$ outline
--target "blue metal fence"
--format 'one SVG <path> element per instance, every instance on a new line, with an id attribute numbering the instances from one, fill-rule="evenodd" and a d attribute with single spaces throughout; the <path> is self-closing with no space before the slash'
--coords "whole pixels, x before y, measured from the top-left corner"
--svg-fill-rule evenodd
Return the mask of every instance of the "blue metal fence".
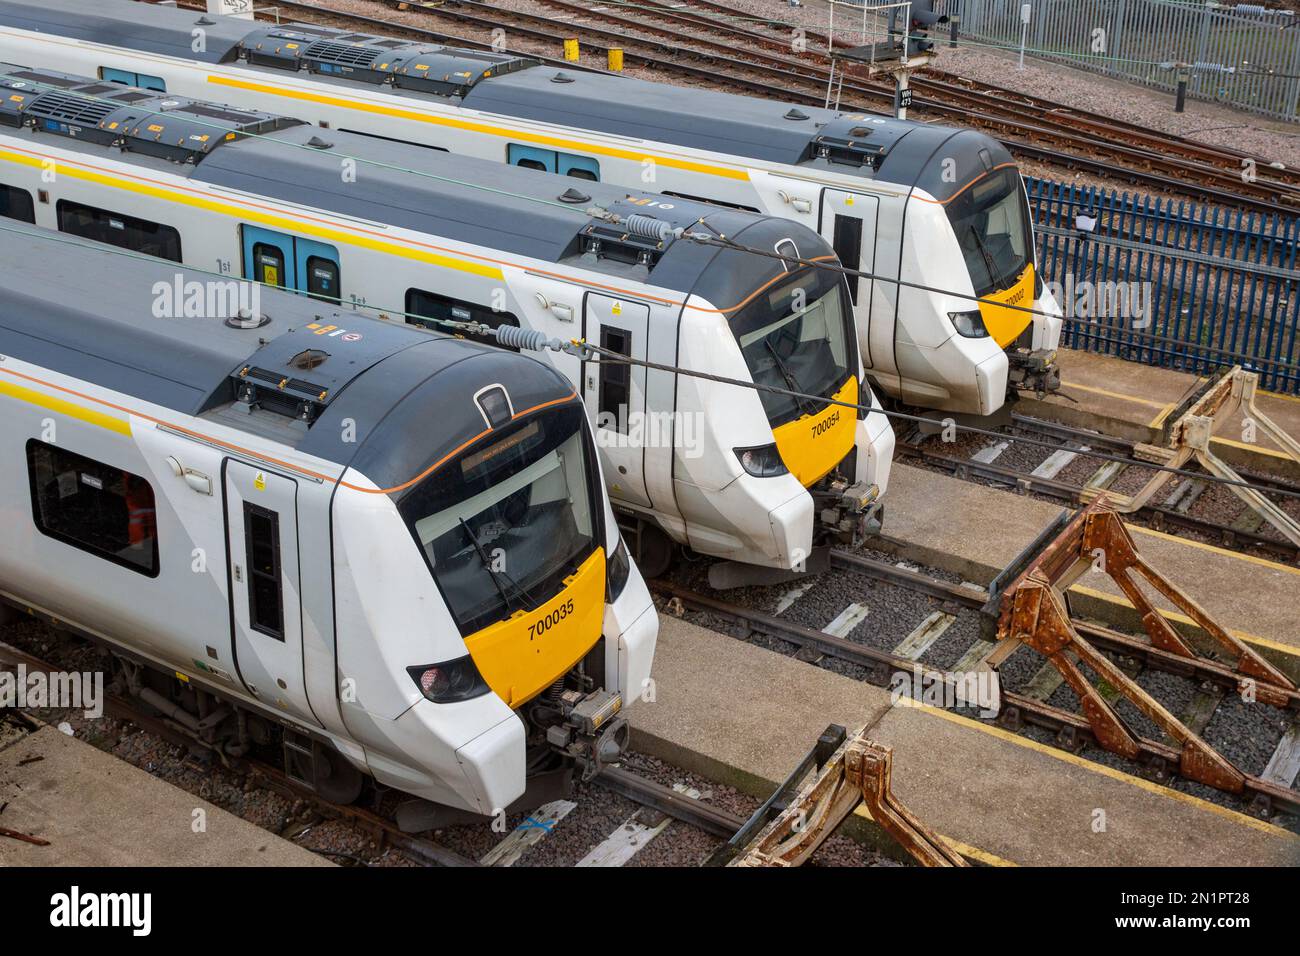
<path id="1" fill-rule="evenodd" d="M 1038 238 L 1040 268 L 1067 313 L 1062 344 L 1153 365 L 1201 374 L 1236 363 L 1260 373 L 1262 387 L 1279 392 L 1300 393 L 1300 273 L 1300 218 L 1291 215 L 1234 213 L 1220 208 L 1026 177 Z"/>

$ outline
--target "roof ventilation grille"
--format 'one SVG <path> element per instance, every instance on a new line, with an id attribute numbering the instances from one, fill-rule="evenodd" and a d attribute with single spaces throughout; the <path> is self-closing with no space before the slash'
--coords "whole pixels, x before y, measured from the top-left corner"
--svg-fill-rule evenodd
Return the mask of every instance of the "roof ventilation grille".
<path id="1" fill-rule="evenodd" d="M 28 108 L 28 115 L 41 119 L 47 124 L 68 124 L 78 126 L 96 126 L 106 117 L 119 108 L 118 104 L 81 96 L 58 90 L 50 90 L 38 97 Z"/>
<path id="2" fill-rule="evenodd" d="M 314 42 L 303 51 L 303 58 L 325 64 L 332 64 L 343 67 L 360 68 L 367 68 L 379 57 L 380 51 L 357 44 L 341 43 L 323 39 Z"/>

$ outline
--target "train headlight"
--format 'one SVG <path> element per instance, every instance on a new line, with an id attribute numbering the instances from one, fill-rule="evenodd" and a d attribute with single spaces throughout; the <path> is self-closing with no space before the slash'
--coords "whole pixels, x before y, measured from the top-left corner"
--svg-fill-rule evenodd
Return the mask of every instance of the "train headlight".
<path id="1" fill-rule="evenodd" d="M 488 693 L 490 689 L 480 674 L 470 655 L 443 663 L 406 668 L 426 698 L 435 703 L 452 703 L 467 700 Z"/>
<path id="2" fill-rule="evenodd" d="M 787 474 L 789 470 L 783 461 L 775 443 L 770 445 L 747 448 L 738 448 L 734 449 L 744 470 L 749 474 L 756 477 L 767 477 Z"/>
<path id="3" fill-rule="evenodd" d="M 965 312 L 953 312 L 948 314 L 956 330 L 961 336 L 969 338 L 987 338 L 989 334 L 979 309 Z"/>
<path id="4" fill-rule="evenodd" d="M 606 603 L 613 603 L 619 598 L 629 578 L 631 565 L 629 555 L 624 540 L 620 537 L 618 545 L 610 556 L 607 566 L 607 590 Z"/>

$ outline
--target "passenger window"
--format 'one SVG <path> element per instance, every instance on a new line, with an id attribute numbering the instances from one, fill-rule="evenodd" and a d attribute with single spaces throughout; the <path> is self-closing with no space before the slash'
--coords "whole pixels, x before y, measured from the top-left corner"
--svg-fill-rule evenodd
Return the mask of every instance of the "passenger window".
<path id="1" fill-rule="evenodd" d="M 42 534 L 152 578 L 157 576 L 159 569 L 154 491 L 147 481 L 139 476 L 32 439 L 26 445 L 34 522 Z"/>
<path id="2" fill-rule="evenodd" d="M 307 292 L 311 297 L 332 302 L 339 302 L 339 267 L 336 261 L 317 256 L 309 256 L 306 261 L 307 273 Z"/>
<path id="3" fill-rule="evenodd" d="M 166 91 L 165 81 L 160 77 L 123 70 L 105 67 L 101 67 L 99 71 L 100 78 L 105 81 L 127 86 L 133 86 L 162 92 Z"/>
<path id="4" fill-rule="evenodd" d="M 863 220 L 853 217 L 842 216 L 837 214 L 835 218 L 832 247 L 844 268 L 856 270 L 860 268 L 863 231 Z M 858 299 L 860 275 L 845 275 L 848 283 L 851 302 L 856 306 Z"/>
<path id="5" fill-rule="evenodd" d="M 283 622 L 283 596 L 278 513 L 244 502 L 244 519 L 250 624 L 255 630 L 281 641 L 285 640 Z"/>
<path id="6" fill-rule="evenodd" d="M 557 167 L 559 172 L 564 175 L 590 181 L 599 181 L 599 165 L 597 161 L 588 157 L 559 153 Z"/>
<path id="7" fill-rule="evenodd" d="M 630 402 L 631 366 L 622 362 L 601 360 L 598 364 L 599 368 L 598 421 L 605 422 L 612 420 L 616 423 L 613 430 L 623 433 L 627 433 Z M 601 347 L 630 357 L 632 353 L 632 333 L 626 330 L 604 326 L 601 330 Z"/>
<path id="8" fill-rule="evenodd" d="M 556 172 L 556 152 L 518 144 L 509 144 L 507 150 L 507 160 L 508 164 L 541 171 Z"/>
<path id="9" fill-rule="evenodd" d="M 445 321 L 476 322 L 495 328 L 505 325 L 519 328 L 519 320 L 512 312 L 496 312 L 489 308 L 438 294 L 416 289 L 407 289 L 405 304 L 408 322 L 448 334 L 453 331 L 436 322 L 422 321 L 420 317 Z M 496 339 L 474 334 L 456 332 L 467 339 L 498 346 Z M 514 351 L 518 349 L 499 345 Z"/>
<path id="10" fill-rule="evenodd" d="M 35 223 L 34 204 L 30 193 L 25 190 L 8 186 L 0 185 L 0 216 L 30 223 Z"/>
<path id="11" fill-rule="evenodd" d="M 60 231 L 175 262 L 182 262 L 180 237 L 177 230 L 172 227 L 60 199 L 57 205 L 57 214 Z"/>
<path id="12" fill-rule="evenodd" d="M 285 258 L 282 250 L 275 246 L 264 243 L 255 243 L 253 249 L 254 268 L 255 272 L 253 279 L 264 284 L 284 287 L 285 283 Z"/>

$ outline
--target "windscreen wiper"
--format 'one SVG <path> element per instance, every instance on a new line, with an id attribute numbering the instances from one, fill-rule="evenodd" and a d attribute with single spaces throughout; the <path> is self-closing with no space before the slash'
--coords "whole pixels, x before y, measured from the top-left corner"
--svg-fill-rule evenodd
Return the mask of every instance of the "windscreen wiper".
<path id="1" fill-rule="evenodd" d="M 989 275 L 990 282 L 996 289 L 1000 283 L 1000 275 L 997 271 L 993 258 L 978 231 L 972 228 L 971 233 L 983 258 Z"/>
<path id="2" fill-rule="evenodd" d="M 516 608 L 516 601 L 512 601 L 509 593 L 506 588 L 502 586 L 501 578 L 530 604 L 535 603 L 530 594 L 513 580 L 506 572 L 494 569 L 491 560 L 484 546 L 465 519 L 460 517 L 459 522 L 473 546 L 483 565 L 501 596 L 508 610 L 525 609 L 521 607 Z"/>
<path id="3" fill-rule="evenodd" d="M 788 388 L 797 394 L 792 396 L 797 406 L 805 412 L 810 414 L 816 411 L 815 407 L 811 408 L 807 399 L 800 394 L 801 390 L 798 382 L 779 355 L 770 339 L 764 339 L 765 346 L 771 354 L 776 365 L 786 382 Z"/>

